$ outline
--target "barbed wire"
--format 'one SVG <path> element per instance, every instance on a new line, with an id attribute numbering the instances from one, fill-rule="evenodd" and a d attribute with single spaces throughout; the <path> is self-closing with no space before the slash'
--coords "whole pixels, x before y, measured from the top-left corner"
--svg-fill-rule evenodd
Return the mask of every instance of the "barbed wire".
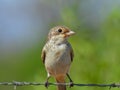
<path id="1" fill-rule="evenodd" d="M 14 90 L 16 90 L 16 87 L 19 86 L 36 86 L 45 85 L 45 83 L 33 82 L 22 82 L 15 81 L 11 82 L 0 82 L 0 85 L 9 86 L 14 86 Z M 78 86 L 85 87 L 83 86 L 94 87 L 109 87 L 109 89 L 116 87 L 118 87 L 119 89 L 120 85 L 119 83 L 105 84 L 81 84 L 73 83 L 73 86 Z M 70 83 L 48 83 L 49 86 L 52 85 L 56 86 L 61 85 L 70 86 Z"/>

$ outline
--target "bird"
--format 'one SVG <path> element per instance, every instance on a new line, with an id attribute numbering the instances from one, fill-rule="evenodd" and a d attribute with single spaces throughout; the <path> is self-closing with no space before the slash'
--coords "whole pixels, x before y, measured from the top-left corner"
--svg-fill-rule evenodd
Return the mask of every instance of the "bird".
<path id="1" fill-rule="evenodd" d="M 69 70 L 74 57 L 74 54 L 73 49 L 71 45 L 68 41 L 68 38 L 76 33 L 68 28 L 69 27 L 63 26 L 56 26 L 51 29 L 50 30 L 48 34 L 47 41 L 42 50 L 41 59 L 42 57 L 42 62 L 44 63 L 46 71 L 47 71 L 47 78 L 45 83 L 45 87 L 48 87 L 49 83 L 48 81 L 51 76 L 54 77 L 57 83 L 65 83 L 65 80 L 66 76 L 67 76 L 70 82 L 70 87 L 74 86 L 73 85 L 73 82 L 71 78 L 70 79 Z M 66 86 L 64 85 L 57 85 L 57 90 L 66 90 Z"/>

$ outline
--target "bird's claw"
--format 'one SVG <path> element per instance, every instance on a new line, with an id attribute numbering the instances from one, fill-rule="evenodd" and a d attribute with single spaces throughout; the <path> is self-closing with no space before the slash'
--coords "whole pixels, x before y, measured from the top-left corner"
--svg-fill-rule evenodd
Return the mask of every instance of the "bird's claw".
<path id="1" fill-rule="evenodd" d="M 47 80 L 45 83 L 45 87 L 48 88 L 49 84 Z"/>
<path id="2" fill-rule="evenodd" d="M 74 86 L 73 82 L 70 82 L 70 87 L 69 85 L 70 88 Z"/>

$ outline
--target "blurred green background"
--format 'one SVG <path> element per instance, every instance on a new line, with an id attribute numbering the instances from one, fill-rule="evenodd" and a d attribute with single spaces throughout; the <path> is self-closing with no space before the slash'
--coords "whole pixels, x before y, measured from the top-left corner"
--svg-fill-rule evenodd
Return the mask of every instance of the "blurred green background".
<path id="1" fill-rule="evenodd" d="M 70 70 L 70 75 L 74 83 L 94 83 L 103 84 L 116 83 L 120 82 L 120 69 L 119 71 L 120 63 L 120 0 L 24 0 L 0 0 L 0 82 L 6 82 L 19 81 L 24 82 L 22 81 L 33 82 L 45 82 L 47 74 L 43 64 L 40 57 L 42 48 L 45 43 L 47 34 L 49 31 L 49 29 L 57 25 L 64 25 L 68 27 L 72 30 L 76 32 L 76 35 L 75 35 L 69 39 L 74 49 L 75 57 Z M 21 87 L 17 87 L 17 90 L 48 90 L 44 86 L 23 86 Z M 108 88 L 88 87 L 75 87 L 67 89 L 72 90 L 108 90 Z M 0 90 L 13 90 L 13 86 L 0 86 Z M 54 86 L 49 86 L 49 90 L 54 90 L 57 88 Z M 54 83 L 55 81 L 52 77 L 49 81 Z M 120 88 L 114 88 L 114 90 L 118 90 Z"/>

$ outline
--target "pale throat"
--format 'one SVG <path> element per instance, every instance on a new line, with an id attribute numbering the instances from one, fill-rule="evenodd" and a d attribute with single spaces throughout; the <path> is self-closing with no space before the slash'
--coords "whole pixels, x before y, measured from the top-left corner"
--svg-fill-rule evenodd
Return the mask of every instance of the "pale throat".
<path id="1" fill-rule="evenodd" d="M 57 45 L 66 43 L 67 41 L 68 43 L 67 39 L 67 38 L 60 37 L 62 38 L 58 37 L 52 37 L 49 42 Z"/>

